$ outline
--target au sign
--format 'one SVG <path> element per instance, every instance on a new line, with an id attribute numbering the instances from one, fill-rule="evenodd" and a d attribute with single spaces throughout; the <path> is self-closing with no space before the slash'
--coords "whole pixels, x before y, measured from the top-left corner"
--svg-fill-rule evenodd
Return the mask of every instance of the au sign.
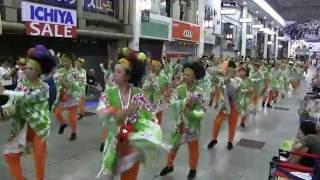
<path id="1" fill-rule="evenodd" d="M 76 38 L 77 22 L 77 15 L 75 10 L 61 8 L 45 5 L 35 3 L 27 2 L 22 2 L 22 19 L 25 23 L 25 26 L 27 35 L 36 36 L 62 37 L 69 38 Z"/>

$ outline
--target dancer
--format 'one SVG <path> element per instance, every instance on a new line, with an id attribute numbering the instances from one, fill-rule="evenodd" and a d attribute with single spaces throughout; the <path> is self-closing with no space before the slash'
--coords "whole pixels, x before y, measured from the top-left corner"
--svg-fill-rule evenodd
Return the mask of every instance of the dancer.
<path id="1" fill-rule="evenodd" d="M 69 124 L 71 128 L 71 134 L 69 140 L 74 141 L 77 137 L 77 108 L 79 101 L 79 97 L 78 97 L 80 89 L 79 75 L 78 71 L 73 68 L 73 58 L 71 54 L 66 53 L 62 55 L 62 59 L 63 67 L 57 70 L 54 76 L 57 89 L 57 97 L 54 108 L 55 119 L 59 122 L 60 126 L 58 133 L 63 134 L 65 129 L 68 125 L 65 122 L 62 113 L 64 111 L 68 111 L 69 115 L 68 120 L 69 120 Z"/>
<path id="2" fill-rule="evenodd" d="M 28 151 L 29 144 L 33 151 L 33 156 L 35 164 L 35 180 L 43 180 L 45 177 L 45 165 L 47 153 L 47 139 L 49 134 L 50 124 L 50 114 L 48 102 L 49 94 L 49 88 L 47 84 L 40 80 L 40 76 L 51 72 L 55 65 L 54 59 L 46 48 L 42 45 L 38 45 L 33 48 L 29 49 L 27 55 L 25 71 L 25 81 L 21 82 L 15 91 L 8 90 L 4 90 L 3 86 L 0 87 L 0 94 L 8 95 L 14 101 L 12 109 L 14 111 L 5 111 L 6 116 L 11 116 L 12 122 L 9 140 L 4 149 L 4 158 L 8 166 L 11 175 L 14 180 L 23 180 L 25 179 L 23 174 L 20 159 L 24 152 Z"/>
<path id="3" fill-rule="evenodd" d="M 226 115 L 228 115 L 228 120 L 229 130 L 228 128 L 229 133 L 229 137 L 228 142 L 227 149 L 230 150 L 233 148 L 233 140 L 235 135 L 237 123 L 237 120 L 239 115 L 239 111 L 237 110 L 236 103 L 236 97 L 237 93 L 239 90 L 240 84 L 235 78 L 236 69 L 236 65 L 234 61 L 229 61 L 228 63 L 225 80 L 223 86 L 219 88 L 221 88 L 221 92 L 223 92 L 223 101 L 220 106 L 220 110 L 213 124 L 212 131 L 212 139 L 210 143 L 207 145 L 208 149 L 210 149 L 214 147 L 217 143 L 217 138 L 219 134 L 222 123 Z"/>
<path id="4" fill-rule="evenodd" d="M 173 163 L 180 146 L 181 145 L 187 142 L 189 151 L 189 166 L 190 170 L 187 178 L 194 178 L 196 175 L 199 157 L 199 139 L 200 127 L 201 121 L 207 108 L 208 103 L 203 94 L 203 92 L 197 84 L 197 80 L 202 79 L 205 75 L 205 70 L 200 62 L 187 62 L 183 68 L 183 84 L 177 87 L 173 95 L 171 103 L 173 109 L 175 113 L 174 118 L 176 125 L 175 131 L 172 136 L 172 141 L 173 147 L 170 151 L 167 158 L 167 164 L 165 168 L 160 172 L 160 176 L 164 176 L 174 171 L 174 167 Z"/>
<path id="5" fill-rule="evenodd" d="M 85 99 L 86 87 L 87 81 L 86 74 L 86 70 L 82 68 L 82 67 L 85 62 L 85 60 L 81 58 L 78 58 L 75 62 L 75 69 L 77 70 L 79 75 L 79 79 L 77 80 L 79 83 L 79 88 L 80 86 L 79 92 L 79 96 L 80 100 L 79 104 L 80 114 L 78 118 L 78 120 L 81 120 L 85 115 Z"/>
<path id="6" fill-rule="evenodd" d="M 155 112 L 157 117 L 158 123 L 161 126 L 164 107 L 164 98 L 163 96 L 168 86 L 168 80 L 166 76 L 163 71 L 163 64 L 159 61 L 155 60 L 151 60 L 151 72 L 147 77 L 145 80 L 143 85 L 143 89 L 147 97 L 155 107 Z"/>
<path id="7" fill-rule="evenodd" d="M 101 97 L 101 102 L 98 110 L 98 115 L 102 118 L 108 129 L 108 134 L 104 148 L 102 168 L 98 176 L 103 175 L 120 175 L 122 180 L 136 180 L 138 177 L 139 168 L 142 161 L 141 156 L 148 160 L 148 147 L 153 147 L 154 151 L 161 146 L 161 139 L 162 135 L 160 126 L 153 122 L 152 121 L 155 117 L 153 113 L 153 105 L 143 96 L 144 92 L 139 88 L 137 86 L 140 82 L 145 70 L 145 62 L 138 60 L 131 51 L 130 55 L 117 61 L 114 70 L 114 81 L 116 86 L 106 90 Z"/>

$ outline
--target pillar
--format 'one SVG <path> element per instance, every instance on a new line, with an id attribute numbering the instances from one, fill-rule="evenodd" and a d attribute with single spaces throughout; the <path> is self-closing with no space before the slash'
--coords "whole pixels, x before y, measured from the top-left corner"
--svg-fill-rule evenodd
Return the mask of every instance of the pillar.
<path id="1" fill-rule="evenodd" d="M 278 58 L 279 42 L 278 38 L 279 34 L 279 29 L 277 28 L 275 32 L 276 32 L 275 37 L 275 50 L 274 48 L 275 54 L 275 58 L 277 61 Z"/>
<path id="2" fill-rule="evenodd" d="M 246 57 L 246 52 L 247 36 L 247 23 L 243 22 L 242 24 L 241 37 L 241 57 L 242 55 L 245 59 Z M 248 16 L 248 8 L 246 4 L 244 7 L 243 5 L 242 12 L 242 18 L 247 18 Z"/>
<path id="3" fill-rule="evenodd" d="M 263 54 L 263 58 L 266 59 L 267 59 L 268 51 L 268 43 L 267 45 L 268 39 L 268 35 L 265 31 L 264 33 L 264 39 Z M 263 27 L 267 28 L 268 26 L 267 22 L 265 22 L 265 26 Z"/>
<path id="4" fill-rule="evenodd" d="M 201 0 L 198 0 L 198 9 L 199 15 L 197 24 L 198 23 L 200 26 L 200 42 L 197 46 L 197 55 L 198 57 L 202 57 L 204 52 L 204 18 L 205 12 L 204 14 L 205 10 L 205 2 Z"/>
<path id="5" fill-rule="evenodd" d="M 131 7 L 129 11 L 130 11 L 130 15 L 129 19 L 131 26 L 132 24 L 133 32 L 133 39 L 129 41 L 129 48 L 133 49 L 131 50 L 139 51 L 139 45 L 140 31 L 141 17 L 141 13 L 139 4 L 141 3 L 137 2 L 141 0 L 131 0 L 130 3 L 131 3 L 130 6 Z"/>

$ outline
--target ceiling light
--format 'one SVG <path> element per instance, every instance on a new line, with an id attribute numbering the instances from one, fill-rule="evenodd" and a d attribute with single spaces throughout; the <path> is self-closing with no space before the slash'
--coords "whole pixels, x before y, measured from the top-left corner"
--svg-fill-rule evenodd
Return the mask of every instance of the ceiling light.
<path id="1" fill-rule="evenodd" d="M 255 24 L 257 25 L 252 25 L 252 28 L 255 29 L 260 29 L 264 27 L 264 25 L 260 24 Z"/>
<path id="2" fill-rule="evenodd" d="M 266 16 L 264 16 L 264 19 L 266 19 Z"/>
<path id="3" fill-rule="evenodd" d="M 254 13 L 259 14 L 259 11 L 257 11 Z"/>
<path id="4" fill-rule="evenodd" d="M 282 26 L 285 26 L 285 21 L 271 6 L 264 0 L 252 0 L 253 2 L 265 11 L 275 20 Z"/>

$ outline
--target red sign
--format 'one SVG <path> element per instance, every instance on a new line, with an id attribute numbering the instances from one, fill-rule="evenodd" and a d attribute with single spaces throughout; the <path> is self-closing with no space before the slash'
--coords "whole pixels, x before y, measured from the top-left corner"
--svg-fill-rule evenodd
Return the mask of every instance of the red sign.
<path id="1" fill-rule="evenodd" d="M 71 38 L 76 38 L 77 34 L 77 27 L 75 26 L 69 26 L 56 24 L 52 24 L 35 22 L 25 22 L 26 33 L 27 35 L 36 36 L 58 37 Z"/>
<path id="2" fill-rule="evenodd" d="M 172 33 L 172 38 L 178 40 L 190 41 L 198 43 L 199 41 L 200 43 L 200 26 L 195 24 L 188 23 L 180 21 L 173 20 Z"/>

